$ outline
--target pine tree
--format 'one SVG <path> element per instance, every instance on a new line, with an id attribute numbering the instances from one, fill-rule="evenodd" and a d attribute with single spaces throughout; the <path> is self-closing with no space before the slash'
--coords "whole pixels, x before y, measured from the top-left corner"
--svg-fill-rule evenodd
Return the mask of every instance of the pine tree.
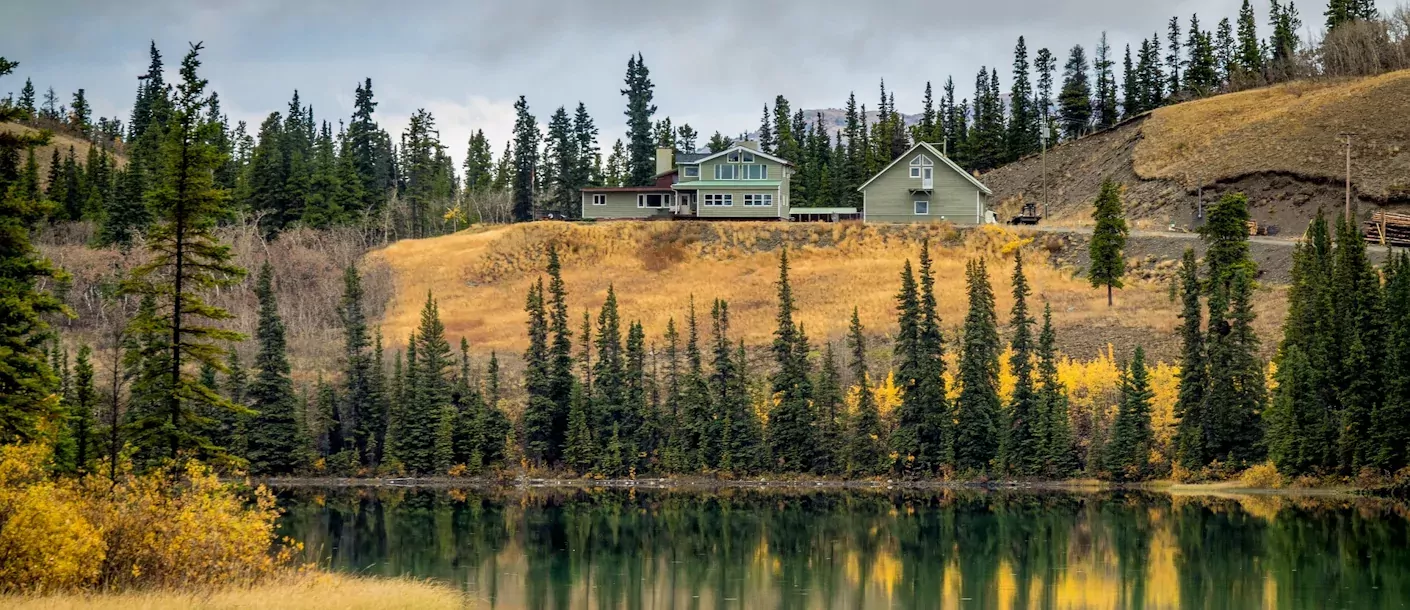
<path id="1" fill-rule="evenodd" d="M 1011 107 L 1007 141 L 1008 151 L 1007 160 L 1013 161 L 1037 152 L 1041 145 L 1039 132 L 1042 112 L 1033 103 L 1034 93 L 1029 81 L 1029 66 L 1026 43 L 1021 36 L 1014 50 L 1013 81 L 1010 92 L 1010 101 Z"/>
<path id="2" fill-rule="evenodd" d="M 256 288 L 260 303 L 258 329 L 256 335 L 259 347 L 255 362 L 256 374 L 248 389 L 250 407 L 254 412 L 246 434 L 246 454 L 252 474 L 263 475 L 290 474 L 303 467 L 299 429 L 298 403 L 296 399 L 290 374 L 284 325 L 279 315 L 274 288 L 273 268 L 266 262 L 261 267 Z"/>
<path id="3" fill-rule="evenodd" d="M 605 301 L 597 319 L 597 334 L 594 345 L 597 358 L 592 367 L 590 402 L 591 406 L 590 423 L 594 430 L 603 431 L 618 426 L 619 436 L 617 440 L 624 443 L 629 439 L 634 439 L 638 425 L 635 419 L 637 414 L 626 407 L 626 375 L 619 313 L 614 289 L 609 285 Z M 606 460 L 610 452 L 605 445 L 600 445 L 600 458 Z M 610 472 L 604 470 L 604 474 L 618 477 L 621 473 L 619 468 Z M 599 443 L 611 442 L 609 438 L 599 434 Z"/>
<path id="4" fill-rule="evenodd" d="M 1331 287 L 1332 294 L 1331 325 L 1333 351 L 1331 364 L 1334 403 L 1340 407 L 1338 450 L 1338 465 L 1343 472 L 1354 473 L 1371 464 L 1375 450 L 1372 442 L 1371 419 L 1385 396 L 1377 364 L 1385 358 L 1384 305 L 1380 298 L 1380 278 L 1367 257 L 1364 238 L 1349 218 L 1339 216 L 1336 229 L 1336 251 L 1332 262 Z"/>
<path id="5" fill-rule="evenodd" d="M 1249 463 L 1259 458 L 1260 424 L 1258 418 L 1264 406 L 1264 374 L 1259 356 L 1258 338 L 1252 329 L 1254 315 L 1251 302 L 1255 267 L 1249 256 L 1247 224 L 1248 217 L 1247 200 L 1241 193 L 1224 196 L 1210 211 L 1207 223 L 1201 230 L 1208 247 L 1206 254 L 1208 270 L 1207 288 L 1209 319 L 1205 343 L 1208 375 L 1203 416 L 1206 420 L 1205 458 L 1228 463 Z"/>
<path id="6" fill-rule="evenodd" d="M 809 407 L 810 393 L 806 352 L 799 347 L 806 342 L 792 317 L 796 308 L 789 279 L 788 253 L 785 249 L 780 255 L 778 290 L 778 307 L 777 322 L 772 348 L 777 368 L 772 380 L 772 390 L 778 399 L 769 416 L 768 440 L 769 448 L 776 470 L 780 472 L 800 472 L 808 468 L 816 445 L 811 411 Z"/>
<path id="7" fill-rule="evenodd" d="M 524 431 L 524 454 L 533 463 L 539 466 L 547 466 L 557 463 L 559 449 L 554 434 L 554 419 L 557 407 L 552 397 L 553 389 L 548 347 L 548 323 L 543 294 L 542 280 L 530 287 L 525 309 L 529 317 L 527 331 L 529 346 L 524 355 L 525 369 L 525 387 L 528 397 L 522 420 Z"/>
<path id="8" fill-rule="evenodd" d="M 1263 53 L 1256 30 L 1257 22 L 1250 0 L 1243 0 L 1237 21 L 1237 40 L 1236 63 L 1243 78 L 1261 78 L 1263 67 Z"/>
<path id="9" fill-rule="evenodd" d="M 55 270 L 30 242 L 29 233 L 46 214 L 48 206 L 33 195 L 26 197 L 4 182 L 9 178 L 0 174 L 0 231 L 7 237 L 0 241 L 0 275 L 3 279 L 4 290 L 0 290 L 0 443 L 23 442 L 35 439 L 43 423 L 56 415 L 59 406 L 53 398 L 54 374 L 45 362 L 42 345 L 50 331 L 45 317 L 65 310 L 62 302 L 51 294 L 40 289 L 40 282 L 61 277 L 63 272 Z M 0 158 L 19 158 L 17 152 L 47 143 L 48 135 L 8 134 L 0 140 Z M 24 110 L 0 104 L 0 121 L 19 120 Z M 9 74 L 17 64 L 0 58 L 0 77 Z"/>
<path id="10" fill-rule="evenodd" d="M 1039 394 L 1035 386 L 1033 364 L 1034 348 L 1032 332 L 1034 321 L 1028 312 L 1027 299 L 1031 291 L 1023 271 L 1021 251 L 1016 251 L 1012 285 L 1014 302 L 1010 325 L 1012 329 L 1010 369 L 1016 380 L 1008 411 L 1008 427 L 1004 445 L 1005 469 L 1009 473 L 1022 476 L 1036 476 L 1042 471 L 1045 459 L 1044 450 L 1044 424 Z"/>
<path id="11" fill-rule="evenodd" d="M 817 423 L 819 444 L 814 461 L 814 473 L 821 475 L 831 475 L 840 474 L 844 471 L 845 423 L 843 405 L 844 400 L 837 360 L 831 342 L 824 351 L 822 362 L 814 386 L 814 418 Z"/>
<path id="12" fill-rule="evenodd" d="M 846 472 L 849 477 L 861 477 L 876 476 L 885 472 L 887 468 L 882 426 L 873 391 L 871 387 L 866 360 L 866 338 L 859 318 L 858 309 L 854 307 L 848 340 L 851 353 L 850 367 L 857 394 L 856 410 L 849 419 L 846 455 Z"/>
<path id="13" fill-rule="evenodd" d="M 717 130 L 709 140 L 706 145 L 707 151 L 711 153 L 717 153 L 728 149 L 734 146 L 734 140 L 728 137 L 723 135 Z"/>
<path id="14" fill-rule="evenodd" d="M 1115 125 L 1119 118 L 1117 102 L 1116 82 L 1112 69 L 1115 63 L 1111 56 L 1111 48 L 1107 41 L 1106 33 L 1104 31 L 1095 50 L 1093 67 L 1096 78 L 1095 96 L 1093 100 L 1095 107 L 1095 124 L 1098 129 L 1104 129 Z"/>
<path id="15" fill-rule="evenodd" d="M 91 349 L 87 344 L 80 346 L 75 364 L 71 391 L 65 394 L 70 407 L 69 419 L 72 430 L 70 434 L 74 442 L 75 449 L 74 458 L 75 470 L 79 473 L 86 473 L 89 465 L 98 455 L 95 433 L 96 429 L 95 419 L 96 415 L 97 392 L 94 383 L 94 371 L 91 361 Z"/>
<path id="16" fill-rule="evenodd" d="M 655 140 L 652 136 L 653 116 L 657 109 L 652 103 L 653 97 L 653 85 L 649 78 L 649 72 L 640 53 L 629 60 L 625 80 L 626 89 L 621 90 L 621 94 L 627 97 L 627 108 L 624 114 L 627 118 L 628 150 L 628 168 L 626 172 L 625 186 L 645 186 L 650 184 L 655 174 Z"/>
<path id="17" fill-rule="evenodd" d="M 1268 42 L 1271 62 L 1280 70 L 1285 72 L 1290 69 L 1290 65 L 1297 51 L 1300 42 L 1297 32 L 1302 24 L 1294 3 L 1290 1 L 1285 7 L 1276 0 L 1272 0 L 1272 7 L 1270 13 L 1270 19 L 1272 27 L 1272 34 Z"/>
<path id="18" fill-rule="evenodd" d="M 1383 303 L 1386 355 L 1381 369 L 1386 390 L 1383 401 L 1372 414 L 1373 450 L 1370 454 L 1373 463 L 1385 472 L 1397 472 L 1410 462 L 1410 254 L 1402 253 L 1391 257 L 1386 266 Z"/>
<path id="19" fill-rule="evenodd" d="M 589 402 L 582 385 L 576 383 L 572 389 L 571 401 L 565 445 L 563 451 L 563 460 L 567 466 L 580 474 L 587 474 L 598 464 L 597 446 L 592 436 L 589 424 Z"/>
<path id="20" fill-rule="evenodd" d="M 31 80 L 27 78 L 24 86 L 21 91 L 20 96 L 15 106 L 20 112 L 16 117 L 21 120 L 33 121 L 36 116 L 35 95 L 35 89 Z M 12 69 L 18 62 L 11 62 L 8 66 Z"/>
<path id="21" fill-rule="evenodd" d="M 1232 25 L 1227 16 L 1219 22 L 1215 36 L 1214 46 L 1219 77 L 1221 85 L 1227 85 L 1235 72 L 1235 45 Z"/>
<path id="22" fill-rule="evenodd" d="M 547 322 L 549 337 L 547 357 L 548 393 L 547 398 L 553 405 L 550 413 L 548 439 L 549 447 L 561 447 L 566 440 L 570 411 L 572 407 L 572 391 L 576 381 L 573 374 L 572 331 L 569 325 L 566 287 L 561 276 L 561 263 L 556 245 L 550 245 L 546 270 L 549 276 L 547 312 Z"/>
<path id="23" fill-rule="evenodd" d="M 711 423 L 719 430 L 712 430 L 705 436 L 718 447 L 707 453 L 715 456 L 714 465 L 723 471 L 746 474 L 758 469 L 761 459 L 761 445 L 758 424 L 754 417 L 748 399 L 744 377 L 746 364 L 742 358 L 737 358 L 729 336 L 729 322 L 728 303 L 716 299 L 711 310 L 712 334 L 712 373 L 709 382 L 715 420 Z"/>
<path id="24" fill-rule="evenodd" d="M 1088 278 L 1093 287 L 1107 287 L 1109 307 L 1113 304 L 1113 289 L 1123 287 L 1122 279 L 1125 273 L 1124 249 L 1128 232 L 1121 200 L 1121 186 L 1109 179 L 1103 182 L 1100 193 L 1095 203 L 1093 214 L 1095 225 L 1089 247 L 1090 260 Z"/>
<path id="25" fill-rule="evenodd" d="M 1058 376 L 1056 340 L 1056 334 L 1052 325 L 1050 304 L 1045 303 L 1043 323 L 1038 342 L 1038 399 L 1043 458 L 1043 475 L 1052 478 L 1065 478 L 1075 473 L 1079 466 L 1075 458 L 1076 450 L 1073 441 L 1066 390 Z"/>
<path id="26" fill-rule="evenodd" d="M 1195 470 L 1206 465 L 1205 439 L 1209 434 L 1206 428 L 1208 420 L 1205 414 L 1205 394 L 1207 382 L 1207 364 L 1204 339 L 1201 287 L 1194 249 L 1187 249 L 1184 253 L 1179 277 L 1183 307 L 1180 316 L 1182 320 L 1182 343 L 1179 390 L 1175 413 L 1179 422 L 1174 440 L 1176 461 L 1187 470 Z"/>
<path id="27" fill-rule="evenodd" d="M 1169 102 L 1175 101 L 1183 90 L 1185 83 L 1181 78 L 1181 68 L 1184 64 L 1181 53 L 1181 37 L 1182 29 L 1178 17 L 1171 17 L 1168 23 L 1167 48 L 1168 52 L 1165 58 L 1169 80 L 1166 88 L 1169 93 Z"/>
<path id="28" fill-rule="evenodd" d="M 1058 101 L 1059 111 L 1065 135 L 1069 139 L 1075 139 L 1085 134 L 1090 126 L 1092 112 L 1091 89 L 1088 77 L 1088 64 L 1084 50 L 1080 45 L 1076 45 L 1071 50 L 1064 68 L 1064 79 Z"/>
<path id="29" fill-rule="evenodd" d="M 692 297 L 688 312 L 686 351 L 686 373 L 683 380 L 679 408 L 685 431 L 684 438 L 685 459 L 692 469 L 706 469 L 711 465 L 717 449 L 717 438 L 713 437 L 713 418 L 710 393 L 703 370 L 703 359 L 699 344 L 698 326 Z"/>
<path id="30" fill-rule="evenodd" d="M 198 76 L 200 44 L 193 45 L 181 65 L 182 83 L 178 84 L 175 104 L 160 149 L 160 162 L 154 187 L 148 194 L 149 206 L 162 214 L 161 222 L 150 230 L 148 248 L 153 258 L 135 269 L 123 287 L 128 294 L 155 295 L 162 307 L 147 319 L 135 320 L 135 325 L 161 329 L 173 338 L 164 357 L 167 367 L 163 411 L 137 422 L 137 442 L 148 447 L 163 447 L 170 459 L 189 449 L 215 457 L 224 453 L 200 432 L 206 424 L 199 411 L 238 410 L 235 405 L 192 378 L 183 365 L 188 356 L 197 363 L 216 362 L 224 352 L 217 342 L 241 340 L 240 334 L 201 323 L 227 320 L 231 315 L 223 309 L 206 304 L 200 293 L 239 282 L 245 271 L 231 263 L 231 250 L 214 233 L 214 224 L 226 194 L 213 185 L 213 172 L 223 162 L 210 143 L 211 132 L 219 127 L 205 116 L 209 100 L 205 93 L 206 81 Z"/>
<path id="31" fill-rule="evenodd" d="M 444 327 L 439 315 L 438 305 L 430 293 L 421 312 L 420 324 L 415 337 L 416 358 L 414 366 L 408 366 L 412 383 L 410 399 L 403 408 L 401 429 L 398 438 L 397 455 L 405 468 L 411 473 L 422 474 L 437 472 L 448 452 L 443 441 L 437 440 L 448 416 L 447 408 L 450 404 L 450 385 L 448 374 L 452 364 L 451 348 L 444 335 Z"/>
<path id="32" fill-rule="evenodd" d="M 1125 120 L 1144 112 L 1137 74 L 1133 64 L 1130 45 L 1128 44 L 1125 49 L 1123 64 L 1123 79 L 1122 88 L 1123 92 L 1122 115 Z"/>
<path id="33" fill-rule="evenodd" d="M 1201 31 L 1197 15 L 1191 15 L 1189 33 L 1186 43 L 1189 58 L 1185 78 L 1185 85 L 1188 92 L 1195 96 L 1207 96 L 1218 88 L 1220 83 L 1219 68 L 1219 59 L 1209 32 Z"/>
<path id="34" fill-rule="evenodd" d="M 1153 440 L 1151 420 L 1151 401 L 1154 395 L 1150 387 L 1148 371 L 1145 366 L 1144 349 L 1138 346 L 1128 367 L 1123 373 L 1121 385 L 1121 400 L 1117 414 L 1113 423 L 1111 436 L 1104 448 L 1106 452 L 1105 464 L 1114 479 L 1119 481 L 1144 480 L 1150 476 L 1149 457 Z"/>
<path id="35" fill-rule="evenodd" d="M 969 308 L 964 325 L 958 379 L 961 389 L 956 405 L 955 464 L 959 471 L 985 471 L 996 456 L 1000 434 L 1000 401 L 998 392 L 999 356 L 999 342 L 993 293 L 983 259 L 968 261 L 966 271 Z"/>
<path id="36" fill-rule="evenodd" d="M 353 448 L 364 465 L 376 465 L 376 451 L 378 431 L 385 425 L 377 400 L 373 366 L 381 367 L 381 362 L 374 363 L 369 352 L 370 344 L 363 302 L 364 295 L 360 276 L 355 265 L 350 264 L 344 271 L 344 291 L 339 308 L 339 316 L 344 328 L 344 390 L 342 394 L 346 401 L 343 411 L 348 414 Z"/>
<path id="37" fill-rule="evenodd" d="M 528 221 L 533 219 L 536 210 L 535 203 L 534 174 L 538 164 L 538 153 L 540 134 L 536 119 L 530 113 L 524 96 L 520 96 L 515 105 L 516 117 L 513 144 L 512 183 L 513 198 L 512 215 L 515 221 Z"/>

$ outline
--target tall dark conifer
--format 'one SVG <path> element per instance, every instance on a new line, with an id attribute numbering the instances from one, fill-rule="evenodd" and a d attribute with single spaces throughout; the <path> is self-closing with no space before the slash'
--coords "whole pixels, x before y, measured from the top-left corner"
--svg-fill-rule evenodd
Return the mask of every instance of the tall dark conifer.
<path id="1" fill-rule="evenodd" d="M 774 469 L 780 472 L 802 472 L 811 465 L 812 452 L 816 446 L 812 414 L 809 404 L 811 397 L 806 353 L 800 346 L 806 347 L 806 340 L 793 318 L 796 307 L 789 278 L 788 254 L 786 250 L 780 254 L 778 289 L 778 311 L 772 351 L 777 365 L 771 384 L 777 401 L 769 415 L 768 442 Z"/>
<path id="2" fill-rule="evenodd" d="M 655 142 L 652 131 L 654 114 L 657 108 L 653 103 L 653 85 L 649 77 L 649 71 L 645 65 L 642 55 L 638 53 L 629 60 L 625 80 L 625 88 L 620 93 L 627 97 L 626 118 L 629 156 L 626 180 L 626 186 L 644 186 L 650 184 L 655 173 Z"/>
<path id="3" fill-rule="evenodd" d="M 1041 473 L 1045 461 L 1044 448 L 1044 423 L 1039 395 L 1035 385 L 1033 365 L 1034 348 L 1032 326 L 1035 322 L 1028 310 L 1027 299 L 1031 291 L 1023 271 L 1021 251 L 1016 251 L 1013 278 L 1013 305 L 1010 325 L 1012 330 L 1010 368 L 1015 378 L 1015 385 L 1008 410 L 1007 429 L 1004 446 L 1005 471 L 1022 476 L 1035 476 Z"/>
<path id="4" fill-rule="evenodd" d="M 998 382 L 999 368 L 999 342 L 994 297 L 984 259 L 968 261 L 966 274 L 969 309 L 964 325 L 958 380 L 961 388 L 956 407 L 955 466 L 960 471 L 985 472 L 997 455 L 1001 426 L 1001 418 Z"/>
<path id="5" fill-rule="evenodd" d="M 284 325 L 279 315 L 274 288 L 272 267 L 267 262 L 261 267 L 256 290 L 260 303 L 257 337 L 259 348 L 255 361 L 255 376 L 248 388 L 249 404 L 254 413 L 246 432 L 246 455 L 252 473 L 263 475 L 289 474 L 305 466 L 304 440 L 300 432 L 301 417 L 290 374 Z"/>

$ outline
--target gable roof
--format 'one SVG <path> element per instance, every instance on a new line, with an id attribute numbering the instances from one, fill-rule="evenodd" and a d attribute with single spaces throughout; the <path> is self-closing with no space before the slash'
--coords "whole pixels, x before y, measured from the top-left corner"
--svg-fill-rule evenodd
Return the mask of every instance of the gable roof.
<path id="1" fill-rule="evenodd" d="M 891 169 L 898 163 L 907 158 L 918 149 L 922 148 L 934 155 L 954 171 L 963 176 L 986 195 L 992 195 L 992 191 L 969 173 L 964 170 L 927 142 L 919 142 L 857 188 L 860 191 Z"/>
<path id="2" fill-rule="evenodd" d="M 693 164 L 704 158 L 709 157 L 712 153 L 683 152 L 676 156 L 676 164 Z"/>
<path id="3" fill-rule="evenodd" d="M 765 152 L 752 149 L 741 145 L 737 145 L 713 154 L 707 154 L 696 160 L 689 162 L 689 164 L 698 164 L 727 154 L 731 152 L 738 151 L 748 152 L 753 154 L 785 165 L 792 166 L 793 164 L 783 159 Z"/>

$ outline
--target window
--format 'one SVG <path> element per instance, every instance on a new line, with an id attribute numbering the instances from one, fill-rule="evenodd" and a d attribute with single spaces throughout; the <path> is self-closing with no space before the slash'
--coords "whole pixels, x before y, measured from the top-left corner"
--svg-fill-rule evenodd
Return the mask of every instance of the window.
<path id="1" fill-rule="evenodd" d="M 684 175 L 687 177 L 699 177 L 699 166 L 691 165 L 693 166 L 686 166 L 684 169 Z"/>
<path id="2" fill-rule="evenodd" d="M 715 168 L 715 180 L 733 180 L 737 179 L 738 173 L 738 166 L 732 165 L 719 164 L 714 166 Z"/>
<path id="3" fill-rule="evenodd" d="M 740 154 L 737 152 L 733 152 L 728 154 L 728 163 L 740 163 Z"/>
<path id="4" fill-rule="evenodd" d="M 754 161 L 754 157 L 753 153 L 749 152 L 743 152 L 741 156 L 741 161 L 745 163 L 751 163 Z"/>
<path id="5" fill-rule="evenodd" d="M 657 208 L 666 207 L 671 204 L 671 194 L 638 194 L 638 208 Z"/>
<path id="6" fill-rule="evenodd" d="M 924 155 L 918 155 L 909 162 L 909 165 L 914 167 L 925 166 L 933 166 L 933 161 Z"/>
<path id="7" fill-rule="evenodd" d="M 752 207 L 756 206 L 761 207 L 767 207 L 772 206 L 773 194 L 744 194 L 743 205 Z"/>
<path id="8" fill-rule="evenodd" d="M 910 178 L 919 178 L 921 169 L 919 166 L 911 166 L 910 169 Z"/>
<path id="9" fill-rule="evenodd" d="M 929 215 L 928 206 L 928 201 L 914 201 L 914 215 Z"/>
<path id="10" fill-rule="evenodd" d="M 593 194 L 592 197 L 592 205 L 601 206 L 606 204 L 606 194 Z"/>
<path id="11" fill-rule="evenodd" d="M 732 194 L 706 194 L 704 197 L 704 206 L 712 207 L 719 206 L 732 206 Z"/>
<path id="12" fill-rule="evenodd" d="M 740 178 L 750 180 L 762 180 L 767 179 L 767 166 L 763 164 L 752 164 L 741 166 L 742 174 Z"/>

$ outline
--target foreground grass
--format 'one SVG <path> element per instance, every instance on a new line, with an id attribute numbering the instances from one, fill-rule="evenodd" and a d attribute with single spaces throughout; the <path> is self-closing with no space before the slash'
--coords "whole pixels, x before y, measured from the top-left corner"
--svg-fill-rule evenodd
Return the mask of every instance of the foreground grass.
<path id="1" fill-rule="evenodd" d="M 259 585 L 184 591 L 159 591 L 104 594 L 100 593 L 77 593 L 37 596 L 0 597 L 0 606 L 17 610 L 79 610 L 98 609 L 127 610 L 228 609 L 253 610 L 285 608 L 356 610 L 361 609 L 414 609 L 464 608 L 467 603 L 453 589 L 425 581 L 359 577 L 321 572 L 311 572 L 290 575 L 275 581 Z"/>

